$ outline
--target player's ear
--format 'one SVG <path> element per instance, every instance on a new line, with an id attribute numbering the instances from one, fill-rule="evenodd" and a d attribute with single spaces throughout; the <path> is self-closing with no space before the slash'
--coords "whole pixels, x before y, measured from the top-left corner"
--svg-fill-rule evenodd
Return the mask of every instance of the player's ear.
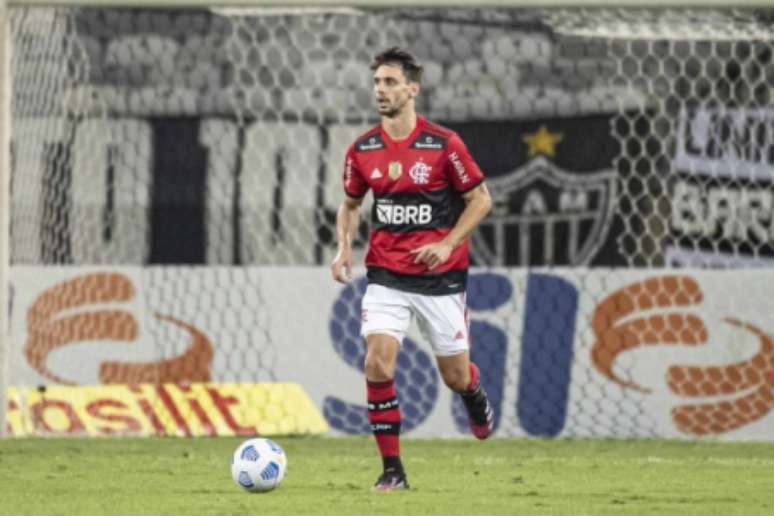
<path id="1" fill-rule="evenodd" d="M 417 82 L 413 82 L 413 81 L 409 83 L 411 97 L 414 98 L 418 95 L 421 88 L 420 84 Z"/>

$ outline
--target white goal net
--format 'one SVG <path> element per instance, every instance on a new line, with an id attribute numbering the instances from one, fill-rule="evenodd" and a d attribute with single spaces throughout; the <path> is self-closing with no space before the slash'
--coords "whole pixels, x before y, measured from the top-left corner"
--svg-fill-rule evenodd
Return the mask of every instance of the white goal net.
<path id="1" fill-rule="evenodd" d="M 168 382 L 249 382 L 285 380 L 287 370 L 315 373 L 281 328 L 301 327 L 313 311 L 292 295 L 298 290 L 314 300 L 335 250 L 335 211 L 342 197 L 340 180 L 344 149 L 376 121 L 368 65 L 375 52 L 397 44 L 415 53 L 425 68 L 418 109 L 428 117 L 459 132 L 486 174 L 495 209 L 472 237 L 471 309 L 479 311 L 471 333 L 487 343 L 474 352 L 502 414 L 500 435 L 665 435 L 651 399 L 683 399 L 664 417 L 690 436 L 721 433 L 761 421 L 774 405 L 774 351 L 767 348 L 765 320 L 744 314 L 766 312 L 761 279 L 774 261 L 774 16 L 773 10 L 655 9 L 272 9 L 234 10 L 76 7 L 11 7 L 9 21 L 11 42 L 10 207 L 11 328 L 8 385 Z M 364 352 L 357 336 L 360 281 L 318 309 L 332 315 L 318 342 L 357 370 Z M 722 365 L 685 358 L 684 348 L 708 343 L 717 332 L 692 311 L 700 302 L 710 310 L 730 310 L 722 335 L 731 343 Z M 340 395 L 315 398 L 335 431 L 362 432 L 364 417 Z M 408 429 L 436 394 L 428 372 L 426 389 L 406 395 Z M 134 342 L 137 350 L 96 349 L 96 342 Z M 406 345 L 403 351 L 418 372 L 421 349 Z M 206 334 L 206 347 L 189 345 L 194 326 Z M 361 261 L 369 225 L 364 219 L 356 247 Z M 278 278 L 303 277 L 316 269 L 316 280 L 281 283 Z M 80 356 L 93 352 L 101 358 L 87 368 Z M 136 303 L 121 320 L 119 303 Z M 453 405 L 454 422 L 460 421 L 461 406 Z M 648 384 L 654 367 L 662 381 Z"/>

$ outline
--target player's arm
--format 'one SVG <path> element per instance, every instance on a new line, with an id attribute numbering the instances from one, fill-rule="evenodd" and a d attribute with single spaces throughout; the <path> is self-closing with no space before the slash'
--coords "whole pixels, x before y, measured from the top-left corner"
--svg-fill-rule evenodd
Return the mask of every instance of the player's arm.
<path id="1" fill-rule="evenodd" d="M 459 246 L 472 232 L 489 213 L 492 207 L 492 202 L 490 194 L 486 186 L 483 182 L 471 190 L 463 194 L 466 206 L 457 223 L 442 241 L 450 245 L 452 250 Z"/>
<path id="2" fill-rule="evenodd" d="M 352 245 L 359 226 L 360 214 L 360 207 L 369 187 L 362 176 L 358 162 L 354 154 L 354 146 L 350 146 L 346 154 L 342 180 L 345 196 L 338 209 L 336 220 L 336 233 L 338 245 L 338 251 L 331 264 L 332 277 L 339 282 L 346 283 L 351 280 L 352 258 Z"/>
<path id="3" fill-rule="evenodd" d="M 362 198 L 354 198 L 347 195 L 341 203 L 337 211 L 336 224 L 336 230 L 338 245 L 338 251 L 331 265 L 331 271 L 334 279 L 345 284 L 351 280 L 352 258 L 352 245 L 359 225 L 360 215 L 360 209 L 362 202 Z"/>
<path id="4" fill-rule="evenodd" d="M 466 206 L 452 230 L 440 241 L 422 246 L 414 250 L 415 254 L 414 263 L 425 263 L 430 270 L 446 262 L 455 248 L 462 244 L 465 240 L 486 216 L 491 211 L 492 203 L 491 196 L 486 186 L 483 182 L 463 194 Z"/>

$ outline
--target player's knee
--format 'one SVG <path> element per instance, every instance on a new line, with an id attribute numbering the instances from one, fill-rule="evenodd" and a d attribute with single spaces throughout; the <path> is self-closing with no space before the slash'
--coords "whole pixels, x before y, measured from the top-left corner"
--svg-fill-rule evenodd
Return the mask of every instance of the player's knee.
<path id="1" fill-rule="evenodd" d="M 364 367 L 367 378 L 372 381 L 386 381 L 392 379 L 394 373 L 393 369 L 385 359 L 377 354 L 371 353 L 367 353 L 365 360 Z"/>
<path id="2" fill-rule="evenodd" d="M 466 390 L 468 387 L 469 380 L 468 375 L 465 374 L 465 371 L 460 370 L 460 371 L 455 370 L 449 371 L 443 375 L 443 379 L 445 383 L 452 391 L 459 392 Z"/>

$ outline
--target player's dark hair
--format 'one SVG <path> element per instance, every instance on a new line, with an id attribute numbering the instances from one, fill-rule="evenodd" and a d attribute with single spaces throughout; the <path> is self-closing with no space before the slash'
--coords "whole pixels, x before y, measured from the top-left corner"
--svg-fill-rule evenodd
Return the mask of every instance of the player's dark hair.
<path id="1" fill-rule="evenodd" d="M 374 57 L 369 69 L 376 71 L 378 67 L 384 64 L 399 64 L 408 80 L 411 82 L 421 83 L 423 67 L 417 62 L 415 57 L 407 51 L 399 47 L 392 47 L 381 52 Z"/>

